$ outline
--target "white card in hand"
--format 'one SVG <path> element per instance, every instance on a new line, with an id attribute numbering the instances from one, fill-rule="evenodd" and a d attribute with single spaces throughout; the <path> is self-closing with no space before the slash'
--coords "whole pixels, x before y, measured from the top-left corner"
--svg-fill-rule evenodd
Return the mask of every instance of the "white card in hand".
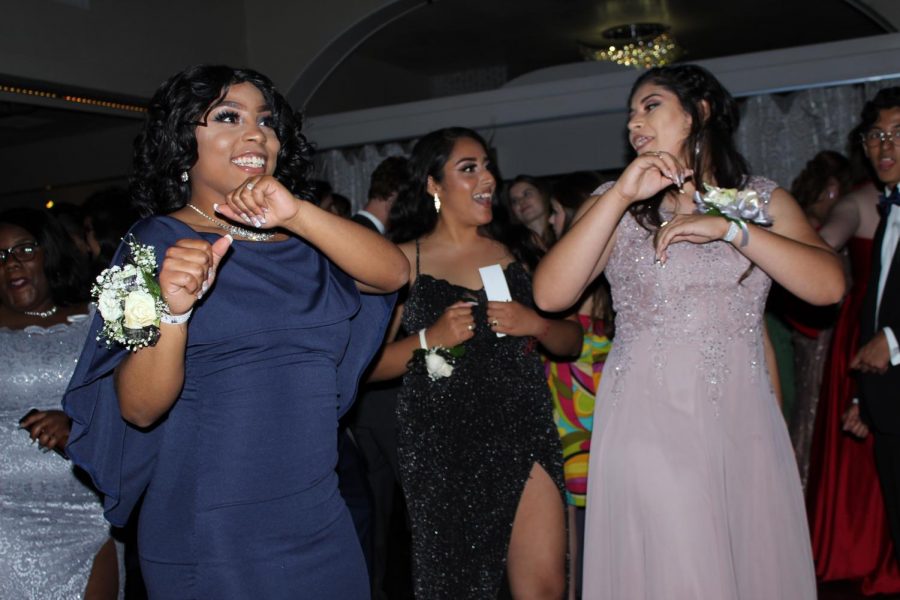
<path id="1" fill-rule="evenodd" d="M 478 269 L 480 274 L 488 300 L 495 301 L 508 302 L 512 300 L 503 270 L 499 264 L 495 264 Z M 497 332 L 497 337 L 503 337 L 507 334 Z"/>

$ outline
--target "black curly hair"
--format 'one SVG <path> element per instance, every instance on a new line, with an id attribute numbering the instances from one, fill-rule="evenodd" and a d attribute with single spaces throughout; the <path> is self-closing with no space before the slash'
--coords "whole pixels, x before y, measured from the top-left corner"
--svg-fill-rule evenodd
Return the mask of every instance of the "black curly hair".
<path id="1" fill-rule="evenodd" d="M 686 64 L 652 68 L 640 76 L 635 82 L 629 95 L 629 106 L 638 89 L 645 84 L 653 84 L 664 88 L 677 97 L 683 109 L 691 118 L 691 129 L 683 144 L 689 153 L 687 168 L 693 169 L 695 186 L 699 187 L 706 178 L 712 177 L 718 186 L 729 188 L 742 188 L 746 185 L 749 169 L 746 161 L 736 148 L 734 138 L 740 119 L 737 103 L 731 95 L 709 71 L 697 65 Z M 667 190 L 663 190 L 654 196 L 642 202 L 632 204 L 629 210 L 638 222 L 646 228 L 658 228 L 662 222 L 659 207 Z M 707 103 L 708 112 L 703 110 L 702 101 Z"/>
<path id="2" fill-rule="evenodd" d="M 134 141 L 134 169 L 130 184 L 133 203 L 142 216 L 168 213 L 185 206 L 190 196 L 190 183 L 181 181 L 181 174 L 191 168 L 198 159 L 195 130 L 212 106 L 223 98 L 232 85 L 247 82 L 259 89 L 272 111 L 275 133 L 281 145 L 274 176 L 295 195 L 308 196 L 306 179 L 311 168 L 312 148 L 301 132 L 301 119 L 267 77 L 255 71 L 220 65 L 197 65 L 189 68 L 171 77 L 160 86 L 151 99 L 144 128 Z"/>
<path id="3" fill-rule="evenodd" d="M 391 210 L 389 220 L 391 224 L 390 238 L 397 244 L 416 239 L 433 230 L 437 222 L 437 215 L 431 197 L 426 190 L 429 175 L 438 183 L 444 179 L 444 169 L 458 139 L 468 138 L 478 142 L 491 155 L 490 148 L 483 138 L 473 130 L 460 127 L 450 127 L 428 133 L 417 142 L 409 158 L 409 185 L 402 189 Z M 492 199 L 492 221 L 482 229 L 486 235 L 506 246 L 515 258 L 531 269 L 535 268 L 542 254 L 531 231 L 522 225 L 513 223 L 504 204 L 495 192 Z M 502 181 L 492 156 L 488 168 L 497 182 Z"/>
<path id="4" fill-rule="evenodd" d="M 19 227 L 29 232 L 37 241 L 39 246 L 43 251 L 43 270 L 48 282 L 53 300 L 57 304 L 65 306 L 88 301 L 90 289 L 90 274 L 87 258 L 76 247 L 66 230 L 51 214 L 38 209 L 19 207 L 0 212 L 0 223 Z"/>

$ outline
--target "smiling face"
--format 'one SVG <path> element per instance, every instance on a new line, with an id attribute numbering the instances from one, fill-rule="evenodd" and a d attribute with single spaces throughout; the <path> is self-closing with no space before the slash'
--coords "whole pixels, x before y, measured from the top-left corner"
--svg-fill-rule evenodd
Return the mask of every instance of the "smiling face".
<path id="1" fill-rule="evenodd" d="M 272 112 L 260 90 L 250 83 L 245 82 L 230 86 L 224 99 L 211 107 L 203 120 L 207 125 L 198 125 L 195 130 L 198 158 L 190 172 L 192 202 L 204 199 L 208 209 L 213 202 L 221 202 L 221 197 L 233 190 L 250 177 L 274 173 L 280 144 L 274 130 Z"/>
<path id="2" fill-rule="evenodd" d="M 38 246 L 33 259 L 25 262 L 13 255 L 8 256 L 5 263 L 0 262 L 0 305 L 7 309 L 17 312 L 46 310 L 54 306 L 49 283 L 44 272 L 44 253 L 42 248 Z M 25 229 L 14 225 L 3 223 L 0 227 L 0 248 L 5 249 L 27 243 L 36 243 L 37 239 Z"/>
<path id="3" fill-rule="evenodd" d="M 686 163 L 684 143 L 690 133 L 692 121 L 691 116 L 685 111 L 676 95 L 664 87 L 648 81 L 635 90 L 630 102 L 630 113 L 628 125 L 630 143 L 638 154 L 654 151 L 668 152 Z"/>
<path id="4" fill-rule="evenodd" d="M 517 220 L 533 229 L 536 227 L 541 232 L 549 216 L 549 200 L 533 184 L 523 181 L 519 181 L 511 186 L 509 190 L 509 199 L 511 211 Z"/>
<path id="5" fill-rule="evenodd" d="M 894 139 L 890 138 L 883 141 L 879 141 L 877 145 L 869 145 L 864 143 L 865 154 L 870 161 L 881 182 L 889 186 L 894 186 L 900 183 L 900 149 Z M 877 121 L 870 127 L 869 131 L 878 131 L 890 134 L 900 130 L 900 107 L 891 107 L 893 108 L 879 110 Z"/>
<path id="6" fill-rule="evenodd" d="M 437 193 L 441 201 L 441 217 L 458 219 L 464 222 L 479 225 L 488 224 L 492 218 L 492 199 L 496 185 L 495 178 L 489 169 L 490 161 L 486 149 L 476 140 L 462 136 L 455 143 L 448 159 L 444 165 L 442 181 L 437 182 L 429 176 L 427 189 L 429 194 Z"/>

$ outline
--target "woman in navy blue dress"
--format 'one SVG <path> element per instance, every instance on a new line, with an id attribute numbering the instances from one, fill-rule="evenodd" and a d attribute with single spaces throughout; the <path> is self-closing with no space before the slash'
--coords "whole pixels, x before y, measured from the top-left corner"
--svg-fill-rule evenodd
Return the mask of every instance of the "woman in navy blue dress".
<path id="1" fill-rule="evenodd" d="M 159 282 L 171 316 L 163 319 L 157 344 L 132 353 L 94 341 L 103 323 L 98 315 L 63 404 L 74 421 L 68 447 L 72 459 L 88 471 L 104 495 L 108 519 L 123 524 L 142 495 L 138 542 L 143 574 L 151 598 L 351 598 L 369 598 L 365 564 L 349 513 L 336 487 L 337 421 L 353 400 L 358 379 L 381 340 L 393 302 L 391 293 L 407 281 L 409 265 L 400 251 L 377 234 L 295 197 L 304 193 L 310 151 L 293 111 L 267 78 L 253 71 L 201 65 L 171 77 L 152 98 L 147 124 L 135 143 L 134 199 L 146 216 L 130 231 L 139 243 L 154 246 L 160 266 Z"/>

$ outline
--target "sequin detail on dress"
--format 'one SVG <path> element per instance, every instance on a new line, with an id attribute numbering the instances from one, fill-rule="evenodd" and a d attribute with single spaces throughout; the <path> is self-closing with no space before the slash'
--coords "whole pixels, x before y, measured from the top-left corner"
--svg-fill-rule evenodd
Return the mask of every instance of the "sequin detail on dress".
<path id="1" fill-rule="evenodd" d="M 562 450 L 552 415 L 551 400 L 540 357 L 530 338 L 498 337 L 487 327 L 487 298 L 482 290 L 470 290 L 424 274 L 418 275 L 405 306 L 403 328 L 411 333 L 433 324 L 448 306 L 459 300 L 476 300 L 479 304 L 473 308 L 476 325 L 475 336 L 465 344 L 466 351 L 450 377 L 432 381 L 425 374 L 407 373 L 398 402 L 400 471 L 412 522 L 415 597 L 430 600 L 495 599 L 505 576 L 506 554 L 516 509 L 533 463 L 539 463 L 555 481 L 563 497 Z M 515 262 L 505 271 L 513 299 L 532 306 L 530 276 Z"/>
<path id="2" fill-rule="evenodd" d="M 73 471 L 73 465 L 54 452 L 42 453 L 31 443 L 27 431 L 18 428 L 18 421 L 31 408 L 60 410 L 60 400 L 72 374 L 89 329 L 90 319 L 84 317 L 73 317 L 74 324 L 58 324 L 47 328 L 32 326 L 22 330 L 0 329 L 0 346 L 4 354 L 4 365 L 0 372 L 0 598 L 55 600 L 82 598 L 96 552 L 109 537 L 109 525 L 104 518 L 100 499 L 93 490 L 79 480 Z"/>
<path id="3" fill-rule="evenodd" d="M 670 245 L 665 268 L 653 262 L 652 234 L 626 212 L 616 230 L 615 245 L 605 271 L 611 286 L 617 332 L 600 384 L 588 482 L 584 586 L 584 598 L 603 599 L 714 598 L 724 600 L 759 598 L 814 599 L 816 590 L 804 504 L 793 450 L 765 368 L 762 317 L 771 279 L 732 246 L 722 241 L 699 244 L 683 242 Z M 751 178 L 748 183 L 767 202 L 776 184 L 763 178 Z"/>

